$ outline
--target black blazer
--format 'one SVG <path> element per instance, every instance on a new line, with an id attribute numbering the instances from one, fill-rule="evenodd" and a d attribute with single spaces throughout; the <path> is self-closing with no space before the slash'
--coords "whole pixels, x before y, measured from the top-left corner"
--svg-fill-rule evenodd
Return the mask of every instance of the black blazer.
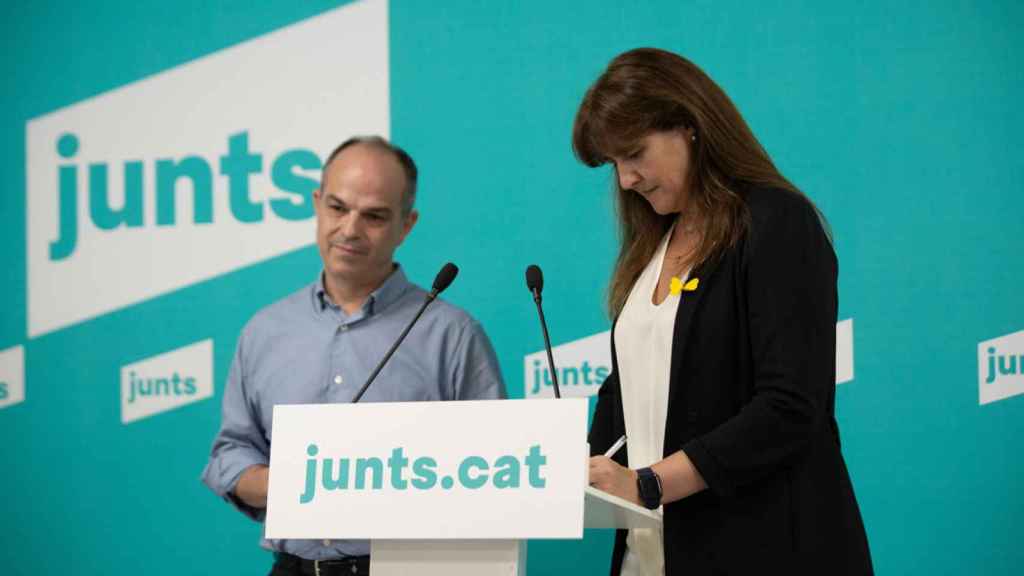
<path id="1" fill-rule="evenodd" d="M 743 193 L 751 215 L 751 227 L 743 239 L 715 262 L 698 267 L 690 276 L 700 280 L 696 292 L 682 292 L 674 327 L 664 457 L 684 449 L 710 489 L 664 506 L 665 575 L 758 574 L 872 574 L 872 565 L 864 528 L 840 448 L 838 427 L 834 415 L 835 381 L 835 325 L 837 317 L 837 260 L 815 209 L 804 196 L 782 190 L 758 189 Z M 593 455 L 603 453 L 625 430 L 612 327 L 612 372 L 601 387 L 589 439 Z M 618 531 L 611 572 L 618 575 L 625 548 L 626 531 Z M 628 446 L 615 459 L 625 465 Z"/>

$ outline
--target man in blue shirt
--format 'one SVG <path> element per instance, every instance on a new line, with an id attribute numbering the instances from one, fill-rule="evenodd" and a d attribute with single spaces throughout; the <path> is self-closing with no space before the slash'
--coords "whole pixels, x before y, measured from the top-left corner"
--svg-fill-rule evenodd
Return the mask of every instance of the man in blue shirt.
<path id="1" fill-rule="evenodd" d="M 222 424 L 203 475 L 204 483 L 251 518 L 263 521 L 266 506 L 273 405 L 282 404 L 350 402 L 385 353 L 422 304 L 427 292 L 408 281 L 392 255 L 417 222 L 418 212 L 413 209 L 417 175 L 415 164 L 403 150 L 378 137 L 349 139 L 332 152 L 323 169 L 320 188 L 314 193 L 318 245 L 324 269 L 315 282 L 258 312 L 247 324 L 240 335 L 223 400 Z M 361 402 L 505 398 L 505 389 L 493 349 L 481 326 L 461 309 L 439 300 L 431 304 L 363 397 Z M 328 540 L 262 540 L 262 546 L 276 553 L 272 574 L 368 573 L 368 541 Z"/>

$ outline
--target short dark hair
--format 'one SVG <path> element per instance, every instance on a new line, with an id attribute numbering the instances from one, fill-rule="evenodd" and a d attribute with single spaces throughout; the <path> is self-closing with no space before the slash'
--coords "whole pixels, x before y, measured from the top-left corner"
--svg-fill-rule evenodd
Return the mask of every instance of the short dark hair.
<path id="1" fill-rule="evenodd" d="M 406 186 L 403 192 L 402 201 L 402 213 L 406 216 L 412 211 L 416 194 L 418 174 L 418 170 L 413 159 L 406 151 L 382 137 L 377 135 L 355 136 L 344 141 L 331 152 L 323 166 L 320 187 L 322 191 L 326 187 L 327 169 L 331 162 L 345 149 L 358 144 L 372 146 L 391 153 L 401 166 L 406 179 Z"/>

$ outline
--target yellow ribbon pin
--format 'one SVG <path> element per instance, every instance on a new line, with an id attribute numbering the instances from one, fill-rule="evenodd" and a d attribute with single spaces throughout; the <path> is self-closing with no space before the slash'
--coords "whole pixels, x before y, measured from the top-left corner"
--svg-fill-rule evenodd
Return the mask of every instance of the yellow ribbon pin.
<path id="1" fill-rule="evenodd" d="M 699 278 L 692 278 L 684 284 L 678 277 L 672 277 L 670 283 L 670 295 L 677 296 L 684 292 L 692 292 L 698 289 L 699 283 Z"/>

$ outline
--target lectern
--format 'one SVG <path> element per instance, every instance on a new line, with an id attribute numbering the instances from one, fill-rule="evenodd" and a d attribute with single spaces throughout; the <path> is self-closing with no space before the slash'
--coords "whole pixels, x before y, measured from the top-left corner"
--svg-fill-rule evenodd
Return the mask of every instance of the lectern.
<path id="1" fill-rule="evenodd" d="M 531 539 L 582 539 L 583 528 L 658 528 L 661 523 L 660 515 L 587 486 L 586 399 L 305 405 L 279 405 L 274 410 L 266 532 L 267 539 L 369 539 L 371 543 L 371 572 L 376 576 L 415 574 L 423 575 L 510 576 L 526 574 L 526 542 Z"/>

